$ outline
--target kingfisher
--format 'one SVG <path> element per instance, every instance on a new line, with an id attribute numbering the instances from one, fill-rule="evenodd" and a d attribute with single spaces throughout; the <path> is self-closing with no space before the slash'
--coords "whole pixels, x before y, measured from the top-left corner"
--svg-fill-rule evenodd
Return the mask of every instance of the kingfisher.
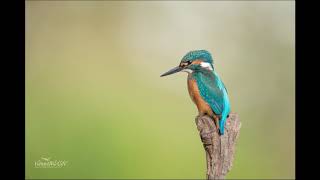
<path id="1" fill-rule="evenodd" d="M 216 125 L 221 135 L 225 134 L 224 133 L 224 129 L 226 121 L 229 116 L 230 110 L 230 104 L 227 90 L 224 84 L 219 76 L 214 69 L 213 63 L 213 59 L 210 53 L 206 50 L 195 50 L 187 53 L 182 59 L 179 65 L 166 72 L 159 77 L 161 77 L 173 74 L 179 72 L 187 72 L 188 74 L 187 80 L 188 90 L 190 96 L 192 100 L 197 107 L 199 116 L 207 115 L 212 118 Z"/>

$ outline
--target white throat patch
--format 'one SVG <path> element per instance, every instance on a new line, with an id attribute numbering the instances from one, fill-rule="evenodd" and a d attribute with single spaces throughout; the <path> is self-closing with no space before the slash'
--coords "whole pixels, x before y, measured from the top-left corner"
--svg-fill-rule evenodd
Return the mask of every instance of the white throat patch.
<path id="1" fill-rule="evenodd" d="M 186 69 L 188 68 L 181 70 L 181 72 L 187 72 L 188 74 L 194 72 L 190 69 Z"/>
<path id="2" fill-rule="evenodd" d="M 201 62 L 200 65 L 202 67 L 209 70 L 213 70 L 212 65 L 209 63 L 205 62 Z"/>

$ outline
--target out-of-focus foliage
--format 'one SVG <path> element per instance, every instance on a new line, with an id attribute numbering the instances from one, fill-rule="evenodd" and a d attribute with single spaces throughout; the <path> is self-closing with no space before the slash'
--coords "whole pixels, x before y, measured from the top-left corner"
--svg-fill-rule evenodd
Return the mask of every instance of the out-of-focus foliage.
<path id="1" fill-rule="evenodd" d="M 123 1 L 119 2 L 105 1 L 55 1 L 26 1 L 26 178 L 203 178 L 206 170 L 204 151 L 194 121 L 197 111 L 188 95 L 185 72 L 160 79 L 160 74 L 177 65 L 186 52 L 196 49 L 207 49 L 214 55 L 215 68 L 228 88 L 232 111 L 237 112 L 241 118 L 242 126 L 233 168 L 227 178 L 294 178 L 295 156 L 294 146 L 295 132 L 294 116 L 295 112 L 294 67 L 295 36 L 294 27 L 294 1 L 250 1 L 246 2 L 226 1 L 185 2 Z M 56 169 L 35 168 L 34 163 L 42 157 L 69 161 L 66 167 Z"/>

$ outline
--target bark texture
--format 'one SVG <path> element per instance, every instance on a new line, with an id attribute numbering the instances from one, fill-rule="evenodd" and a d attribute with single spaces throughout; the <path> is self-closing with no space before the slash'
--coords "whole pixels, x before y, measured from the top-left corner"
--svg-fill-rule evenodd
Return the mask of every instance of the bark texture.
<path id="1" fill-rule="evenodd" d="M 232 166 L 235 152 L 235 147 L 237 139 L 238 139 L 241 125 L 241 123 L 236 113 L 230 113 L 229 117 L 226 122 L 224 135 L 220 136 L 216 126 L 214 122 L 210 117 L 206 116 L 197 116 L 195 120 L 204 148 L 206 152 L 207 170 L 207 179 L 224 179 L 226 175 L 230 170 Z"/>

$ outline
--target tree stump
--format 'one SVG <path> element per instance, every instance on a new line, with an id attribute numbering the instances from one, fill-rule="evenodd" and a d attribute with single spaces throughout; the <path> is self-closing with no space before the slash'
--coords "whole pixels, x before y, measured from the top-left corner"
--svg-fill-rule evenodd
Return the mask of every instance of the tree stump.
<path id="1" fill-rule="evenodd" d="M 228 118 L 226 122 L 224 135 L 220 135 L 216 126 L 213 120 L 208 116 L 197 116 L 195 120 L 204 148 L 206 152 L 207 170 L 207 179 L 224 179 L 226 175 L 230 170 L 232 166 L 235 152 L 235 145 L 239 135 L 241 123 L 236 113 L 230 113 Z"/>

